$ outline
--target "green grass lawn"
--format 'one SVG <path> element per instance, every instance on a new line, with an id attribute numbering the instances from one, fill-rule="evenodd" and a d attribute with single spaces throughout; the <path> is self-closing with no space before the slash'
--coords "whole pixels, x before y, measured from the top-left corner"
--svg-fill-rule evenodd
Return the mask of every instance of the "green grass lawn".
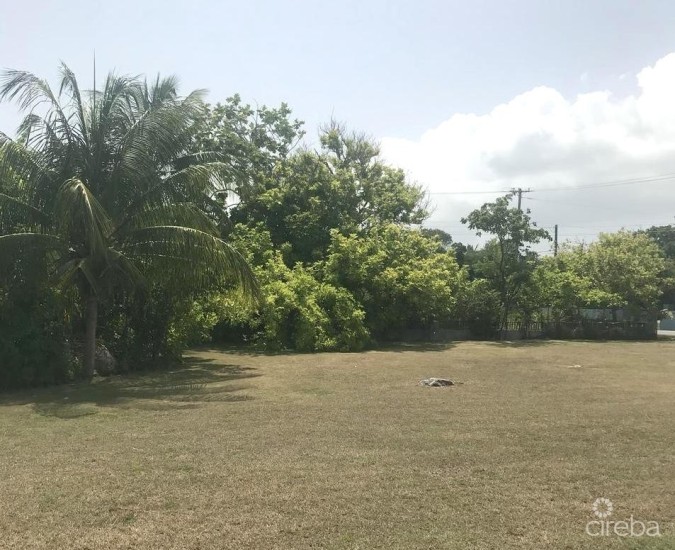
<path id="1" fill-rule="evenodd" d="M 401 348 L 357 354 L 271 355 L 201 351 L 188 355 L 188 368 L 160 374 L 101 380 L 90 386 L 70 386 L 0 396 L 0 548 L 281 549 L 492 549 L 675 548 L 675 341 L 641 343 L 465 343 L 439 348 Z M 598 496 L 614 501 L 614 520 L 633 518 L 660 522 L 661 538 L 588 537 L 584 528 L 593 518 L 590 505 Z M 418 387 L 419 378 L 448 377 L 462 383 L 450 388 Z"/>

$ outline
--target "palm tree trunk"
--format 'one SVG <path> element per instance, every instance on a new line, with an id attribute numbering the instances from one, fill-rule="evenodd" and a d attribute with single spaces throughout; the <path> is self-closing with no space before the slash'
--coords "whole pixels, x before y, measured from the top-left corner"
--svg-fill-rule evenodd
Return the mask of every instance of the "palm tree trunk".
<path id="1" fill-rule="evenodd" d="M 89 380 L 93 377 L 95 365 L 96 343 L 97 318 L 98 310 L 98 300 L 95 294 L 91 293 L 87 299 L 85 315 L 85 339 L 84 344 L 83 375 L 85 379 Z"/>

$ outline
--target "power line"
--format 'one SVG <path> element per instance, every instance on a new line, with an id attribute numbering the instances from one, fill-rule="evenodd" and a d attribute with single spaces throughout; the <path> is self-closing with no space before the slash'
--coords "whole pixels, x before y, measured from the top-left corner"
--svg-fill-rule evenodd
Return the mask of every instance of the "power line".
<path id="1" fill-rule="evenodd" d="M 672 225 L 672 222 L 668 221 L 664 222 L 655 222 L 653 219 L 648 221 L 640 222 L 635 222 L 628 224 L 615 224 L 593 225 L 578 225 L 558 224 L 560 229 L 590 229 L 600 229 L 598 230 L 607 229 L 614 230 L 615 228 L 634 229 L 638 229 L 642 226 L 664 226 Z M 450 225 L 445 223 L 435 224 L 435 225 L 443 228 L 448 231 L 454 232 L 467 234 L 470 233 L 465 225 Z M 549 230 L 553 230 L 556 224 L 544 224 L 538 223 L 537 227 Z"/>
<path id="2" fill-rule="evenodd" d="M 571 225 L 565 224 L 564 227 L 574 229 L 612 229 L 618 225 L 616 224 L 608 225 Z M 659 223 L 651 220 L 644 222 L 635 222 L 627 225 L 634 226 L 642 226 L 646 225 L 651 226 L 656 226 L 671 225 L 671 222 Z M 626 227 L 626 225 L 622 225 L 621 227 Z"/>
<path id="3" fill-rule="evenodd" d="M 532 189 L 529 191 L 538 193 L 543 192 L 572 191 L 579 190 L 596 189 L 644 183 L 655 183 L 675 179 L 675 173 L 646 177 L 621 180 L 617 180 L 573 186 L 568 186 L 548 188 Z M 515 189 L 500 189 L 502 190 L 480 191 L 449 191 L 427 192 L 431 195 L 468 195 L 491 194 L 504 194 L 513 192 Z M 533 199 L 529 198 L 528 200 L 542 200 L 540 199 Z"/>
<path id="4" fill-rule="evenodd" d="M 437 192 L 428 192 L 428 194 L 433 195 L 468 195 L 491 194 L 505 194 L 511 192 L 511 190 L 494 190 L 492 191 L 451 191 L 447 192 L 443 191 Z"/>
<path id="5" fill-rule="evenodd" d="M 542 192 L 556 191 L 577 190 L 611 187 L 626 185 L 632 185 L 642 183 L 652 183 L 664 181 L 675 178 L 675 174 L 664 174 L 664 175 L 649 177 L 610 181 L 592 184 L 588 184 L 571 187 L 545 188 L 535 191 Z"/>

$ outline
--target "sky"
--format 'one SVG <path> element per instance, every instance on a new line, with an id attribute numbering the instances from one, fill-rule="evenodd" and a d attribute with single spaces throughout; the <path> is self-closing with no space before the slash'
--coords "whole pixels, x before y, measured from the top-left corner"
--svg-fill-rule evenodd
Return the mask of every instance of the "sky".
<path id="1" fill-rule="evenodd" d="M 111 70 L 125 74 L 178 74 L 184 92 L 206 87 L 214 104 L 237 92 L 249 103 L 275 105 L 286 101 L 305 124 L 311 142 L 319 125 L 334 118 L 379 140 L 386 161 L 399 166 L 429 191 L 433 213 L 426 225 L 447 230 L 459 241 L 476 242 L 458 219 L 500 191 L 516 187 L 534 190 L 524 195 L 523 203 L 542 227 L 559 225 L 560 239 L 591 241 L 598 232 L 675 222 L 675 170 L 675 54 L 675 2 L 651 0 L 542 1 L 538 0 L 460 1 L 344 0 L 337 2 L 314 0 L 251 0 L 243 2 L 193 0 L 37 1 L 0 0 L 0 68 L 26 69 L 54 81 L 61 59 L 75 71 L 85 86 L 93 81 L 94 51 L 98 75 Z M 12 134 L 19 119 L 13 104 L 0 106 L 0 130 Z"/>

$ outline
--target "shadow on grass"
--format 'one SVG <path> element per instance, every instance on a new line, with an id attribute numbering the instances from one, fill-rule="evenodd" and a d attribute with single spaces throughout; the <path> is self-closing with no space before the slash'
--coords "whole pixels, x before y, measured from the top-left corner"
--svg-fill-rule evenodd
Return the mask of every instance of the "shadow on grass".
<path id="1" fill-rule="evenodd" d="M 474 343 L 488 346 L 516 348 L 546 347 L 563 343 L 563 341 L 557 340 L 536 339 L 518 340 L 484 340 L 473 339 L 469 340 L 457 340 L 440 343 L 401 343 L 383 344 L 372 351 L 410 352 L 411 351 L 430 352 L 439 352 L 449 350 L 460 344 L 469 343 Z"/>
<path id="2" fill-rule="evenodd" d="M 397 353 L 410 352 L 441 352 L 452 349 L 461 344 L 468 343 L 475 343 L 498 348 L 540 348 L 562 345 L 572 343 L 615 343 L 641 345 L 654 342 L 675 341 L 675 337 L 661 337 L 657 339 L 641 340 L 601 340 L 579 339 L 555 339 L 537 338 L 517 340 L 482 340 L 478 339 L 462 340 L 454 340 L 446 342 L 382 342 L 372 347 L 367 348 L 359 352 L 345 352 L 345 355 L 357 353 L 382 352 L 393 352 Z M 251 346 L 217 345 L 212 345 L 195 348 L 191 351 L 200 352 L 222 354 L 234 357 L 298 356 L 317 354 L 322 352 L 300 352 L 292 350 L 267 351 Z"/>
<path id="3" fill-rule="evenodd" d="M 195 347 L 190 350 L 191 352 L 208 353 L 219 353 L 233 356 L 252 357 L 269 357 L 280 356 L 303 355 L 310 355 L 322 352 L 306 352 L 289 349 L 275 350 L 265 350 L 253 345 L 242 344 L 238 345 L 211 343 L 213 344 Z"/>
<path id="4" fill-rule="evenodd" d="M 244 346 L 217 346 L 211 345 L 207 347 L 194 348 L 193 351 L 211 353 L 221 353 L 233 356 L 256 357 L 271 356 L 294 356 L 315 355 L 324 353 L 331 354 L 336 353 L 338 354 L 343 353 L 346 355 L 381 351 L 392 352 L 421 351 L 443 351 L 456 346 L 459 341 L 452 341 L 440 343 L 432 342 L 428 343 L 420 342 L 382 342 L 372 347 L 365 348 L 361 351 L 353 351 L 341 352 L 337 351 L 323 352 L 302 352 L 294 350 L 267 351 L 252 347 Z"/>
<path id="5" fill-rule="evenodd" d="M 481 340 L 477 339 L 463 340 L 457 340 L 440 343 L 407 343 L 403 342 L 389 343 L 383 343 L 376 347 L 363 351 L 367 352 L 374 351 L 389 352 L 440 352 L 452 349 L 461 344 L 468 343 L 480 344 L 491 347 L 502 348 L 542 348 L 563 345 L 573 343 L 587 343 L 591 344 L 616 343 L 631 345 L 642 345 L 646 343 L 653 343 L 667 341 L 666 337 L 659 337 L 659 339 L 639 340 L 601 340 L 579 339 L 551 339 L 539 338 L 515 340 Z"/>
<path id="6" fill-rule="evenodd" d="M 503 347 L 526 347 L 545 346 L 564 343 L 560 340 L 532 339 L 530 340 L 503 341 L 491 340 L 455 340 L 444 342 L 381 342 L 360 352 L 345 352 L 345 354 L 356 353 L 383 352 L 393 352 L 397 353 L 410 352 L 441 352 L 452 349 L 459 344 L 470 342 Z M 300 352 L 292 350 L 268 351 L 246 346 L 231 346 L 227 345 L 219 346 L 212 345 L 193 349 L 195 352 L 220 353 L 232 356 L 250 357 L 308 355 L 322 352 Z M 326 352 L 330 353 L 341 353 L 339 352 Z"/>
<path id="7" fill-rule="evenodd" d="M 548 347 L 563 344 L 574 340 L 568 340 L 536 339 L 525 339 L 523 340 L 497 340 L 481 341 L 481 343 L 489 346 L 507 348 L 523 348 L 544 347 Z M 573 341 L 579 341 L 578 339 Z"/>
<path id="8" fill-rule="evenodd" d="M 198 408 L 210 402 L 242 402 L 253 398 L 240 392 L 248 387 L 240 381 L 259 376 L 253 368 L 230 364 L 214 363 L 212 359 L 188 357 L 180 367 L 165 371 L 158 371 L 96 379 L 90 383 L 77 383 L 42 389 L 28 390 L 0 396 L 0 405 L 31 405 L 33 410 L 39 415 L 68 419 L 96 414 L 104 407 L 145 410 L 168 410 Z"/>
<path id="9" fill-rule="evenodd" d="M 397 352 L 395 353 L 410 352 L 442 352 L 453 348 L 462 341 L 450 341 L 448 342 L 394 342 L 388 343 L 384 342 L 374 348 L 367 350 L 368 351 Z"/>

